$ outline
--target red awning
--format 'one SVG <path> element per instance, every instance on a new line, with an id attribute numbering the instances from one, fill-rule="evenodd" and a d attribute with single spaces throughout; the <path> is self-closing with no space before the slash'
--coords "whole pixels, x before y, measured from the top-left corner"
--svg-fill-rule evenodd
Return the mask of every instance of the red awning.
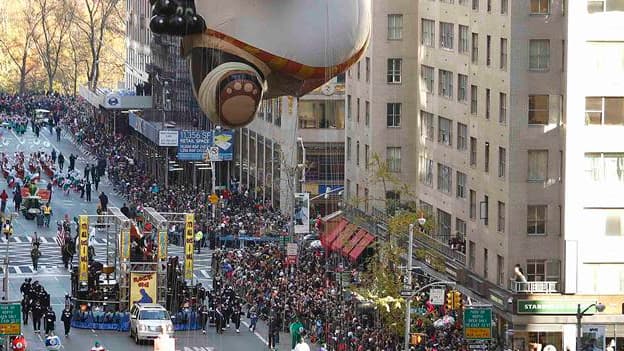
<path id="1" fill-rule="evenodd" d="M 347 256 L 349 253 L 356 245 L 366 234 L 367 233 L 364 229 L 359 229 L 349 242 L 346 243 L 342 249 L 342 252 L 343 256 Z"/>
<path id="2" fill-rule="evenodd" d="M 362 253 L 375 239 L 375 237 L 369 233 L 366 233 L 363 239 L 360 240 L 357 244 L 351 251 L 349 254 L 350 259 L 354 261 L 358 259 L 358 258 Z"/>
<path id="3" fill-rule="evenodd" d="M 344 229 L 347 225 L 348 221 L 344 219 L 341 219 L 339 223 L 334 227 L 332 231 L 321 236 L 321 242 L 323 246 L 323 247 L 328 248 L 336 238 Z"/>
<path id="4" fill-rule="evenodd" d="M 358 228 L 357 226 L 353 224 L 349 224 L 340 234 L 337 239 L 333 242 L 331 246 L 331 250 L 336 251 L 340 250 L 348 241 Z"/>

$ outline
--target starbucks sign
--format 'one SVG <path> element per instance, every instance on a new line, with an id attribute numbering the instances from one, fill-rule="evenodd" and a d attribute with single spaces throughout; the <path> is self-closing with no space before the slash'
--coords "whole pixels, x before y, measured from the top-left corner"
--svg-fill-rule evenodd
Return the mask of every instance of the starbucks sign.
<path id="1" fill-rule="evenodd" d="M 517 300 L 517 314 L 544 314 L 563 315 L 561 314 L 570 315 L 576 315 L 580 303 L 581 311 L 596 302 L 586 301 L 554 300 L 521 300 Z M 586 314 L 596 313 L 596 308 L 593 306 L 587 310 Z"/>

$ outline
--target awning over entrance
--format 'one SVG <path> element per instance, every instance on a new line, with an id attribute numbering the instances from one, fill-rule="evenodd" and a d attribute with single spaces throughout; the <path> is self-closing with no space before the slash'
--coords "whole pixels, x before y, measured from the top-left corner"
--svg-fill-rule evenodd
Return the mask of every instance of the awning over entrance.
<path id="1" fill-rule="evenodd" d="M 367 247 L 375 240 L 375 236 L 365 230 L 341 217 L 327 231 L 321 235 L 321 242 L 324 248 L 330 251 L 335 251 L 339 252 L 345 257 L 347 257 L 354 261 L 357 260 Z"/>

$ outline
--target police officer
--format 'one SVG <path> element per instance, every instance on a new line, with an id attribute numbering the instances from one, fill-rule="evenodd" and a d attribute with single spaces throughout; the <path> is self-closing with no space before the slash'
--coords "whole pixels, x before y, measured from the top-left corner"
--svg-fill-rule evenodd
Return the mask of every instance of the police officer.
<path id="1" fill-rule="evenodd" d="M 65 334 L 66 337 L 69 336 L 71 325 L 72 313 L 69 306 L 66 305 L 66 306 L 62 313 L 61 320 L 63 322 Z"/>
<path id="2" fill-rule="evenodd" d="M 21 284 L 20 288 L 20 292 L 28 298 L 30 298 L 32 287 L 31 283 L 32 279 L 33 278 L 26 278 L 24 282 Z"/>
<path id="3" fill-rule="evenodd" d="M 36 299 L 32 308 L 33 326 L 34 332 L 36 333 L 40 333 L 41 325 L 41 320 L 44 314 L 44 309 L 40 302 Z"/>
<path id="4" fill-rule="evenodd" d="M 23 324 L 26 325 L 28 324 L 28 319 L 30 308 L 30 303 L 29 298 L 25 293 L 21 301 L 21 305 L 23 320 Z"/>
<path id="5" fill-rule="evenodd" d="M 238 333 L 240 333 L 241 316 L 242 312 L 242 307 L 240 301 L 237 299 L 235 299 L 232 306 L 232 312 L 231 319 L 235 326 L 237 334 Z"/>
<path id="6" fill-rule="evenodd" d="M 46 335 L 49 335 L 51 331 L 54 331 L 55 327 L 54 325 L 56 320 L 56 315 L 52 307 L 48 307 L 48 308 L 44 316 L 45 331 Z"/>
<path id="7" fill-rule="evenodd" d="M 200 304 L 198 311 L 200 324 L 202 331 L 203 334 L 206 334 L 206 327 L 208 323 L 209 313 L 209 311 L 206 305 L 202 304 Z"/>

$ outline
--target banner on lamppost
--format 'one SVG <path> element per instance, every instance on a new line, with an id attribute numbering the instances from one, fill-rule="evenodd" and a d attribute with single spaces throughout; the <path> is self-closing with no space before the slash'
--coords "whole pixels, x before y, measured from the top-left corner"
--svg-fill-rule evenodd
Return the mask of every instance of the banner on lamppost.
<path id="1" fill-rule="evenodd" d="M 193 280 L 193 269 L 194 261 L 193 263 L 194 247 L 194 214 L 185 214 L 185 258 L 184 262 L 185 272 L 185 279 L 189 280 Z"/>
<path id="2" fill-rule="evenodd" d="M 130 256 L 130 227 L 131 225 L 129 221 L 124 222 L 120 231 L 120 255 L 122 260 L 129 260 Z"/>
<path id="3" fill-rule="evenodd" d="M 88 283 L 88 254 L 89 232 L 89 221 L 87 215 L 80 215 L 79 218 L 79 283 Z"/>
<path id="4" fill-rule="evenodd" d="M 305 234 L 309 233 L 310 224 L 309 223 L 309 214 L 310 208 L 309 193 L 295 193 L 294 219 L 295 220 L 294 229 L 295 233 L 301 233 Z"/>

